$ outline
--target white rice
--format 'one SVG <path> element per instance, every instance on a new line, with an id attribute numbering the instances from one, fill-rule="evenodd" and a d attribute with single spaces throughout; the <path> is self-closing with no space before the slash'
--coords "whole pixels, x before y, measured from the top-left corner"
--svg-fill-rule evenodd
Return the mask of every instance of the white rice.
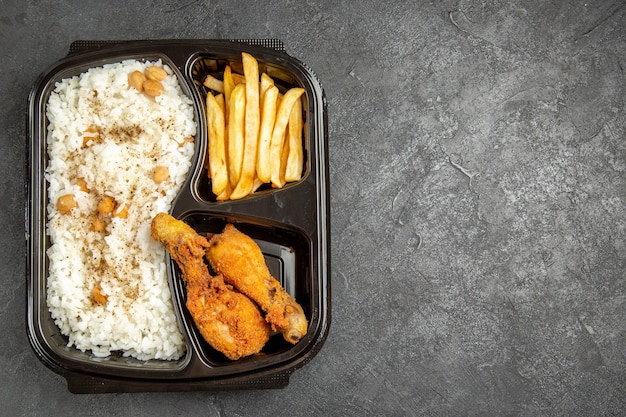
<path id="1" fill-rule="evenodd" d="M 47 141 L 49 161 L 46 171 L 49 198 L 47 231 L 53 244 L 48 248 L 49 272 L 47 283 L 47 300 L 50 313 L 63 334 L 69 338 L 69 345 L 103 358 L 116 352 L 141 359 L 178 359 L 184 354 L 185 345 L 175 317 L 166 275 L 165 250 L 150 237 L 150 221 L 159 212 L 167 212 L 180 189 L 190 168 L 195 145 L 189 140 L 196 132 L 192 103 L 182 92 L 171 69 L 159 62 L 128 61 L 90 69 L 82 74 L 57 83 L 47 105 L 49 123 Z M 163 67 L 170 74 L 162 83 L 166 91 L 163 95 L 152 98 L 128 86 L 128 74 L 135 70 L 142 71 L 151 64 Z M 98 232 L 89 230 L 99 202 L 105 194 L 128 206 L 128 218 L 109 217 L 104 231 Z M 64 194 L 72 194 L 79 205 L 68 214 L 59 213 L 56 206 L 57 199 Z M 155 166 L 168 166 L 170 177 L 161 184 L 156 184 L 152 177 Z M 97 126 L 101 139 L 83 147 L 83 134 L 91 126 Z M 106 302 L 93 301 L 92 290 L 99 285 Z M 83 177 L 90 191 L 83 192 L 75 181 Z"/>

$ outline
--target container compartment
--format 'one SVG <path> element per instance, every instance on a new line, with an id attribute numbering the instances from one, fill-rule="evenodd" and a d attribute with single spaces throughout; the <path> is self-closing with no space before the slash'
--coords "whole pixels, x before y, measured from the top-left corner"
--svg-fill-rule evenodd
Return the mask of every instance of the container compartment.
<path id="1" fill-rule="evenodd" d="M 278 224 L 272 224 L 262 220 L 238 219 L 213 213 L 190 213 L 181 219 L 195 229 L 198 234 L 205 236 L 209 233 L 220 233 L 227 223 L 233 223 L 238 230 L 254 239 L 259 246 L 264 256 L 270 272 L 302 307 L 309 323 L 313 309 L 311 289 L 315 284 L 310 268 L 312 255 L 310 241 L 301 231 Z M 273 335 L 259 354 L 233 361 L 226 358 L 219 352 L 213 349 L 201 336 L 185 306 L 186 298 L 185 284 L 182 278 L 181 271 L 175 263 L 171 261 L 170 265 L 172 276 L 171 285 L 177 311 L 183 312 L 180 316 L 181 326 L 189 337 L 195 351 L 203 362 L 209 367 L 216 368 L 211 370 L 211 374 L 230 372 L 233 368 L 239 371 L 247 371 L 262 366 L 283 362 L 306 348 L 308 337 L 294 345 L 287 343 L 280 334 Z"/>
<path id="2" fill-rule="evenodd" d="M 140 360 L 115 352 L 104 358 L 93 355 L 89 350 L 84 352 L 72 347 L 68 347 L 68 337 L 62 334 L 50 315 L 46 300 L 47 293 L 48 263 L 46 252 L 51 243 L 46 231 L 47 212 L 46 207 L 48 201 L 47 186 L 44 173 L 49 160 L 46 139 L 48 123 L 46 108 L 49 98 L 57 83 L 64 79 L 79 75 L 89 69 L 130 59 L 146 62 L 159 60 L 171 68 L 178 80 L 183 93 L 192 98 L 194 91 L 187 82 L 178 65 L 165 54 L 158 51 L 149 51 L 139 56 L 121 51 L 115 54 L 96 55 L 87 59 L 71 60 L 61 63 L 46 74 L 32 93 L 30 99 L 31 111 L 30 200 L 30 218 L 29 231 L 31 287 L 29 309 L 33 318 L 29 324 L 29 336 L 36 351 L 50 366 L 73 370 L 77 369 L 114 375 L 121 372 L 144 377 L 157 377 L 170 375 L 174 372 L 182 372 L 190 361 L 192 352 L 189 345 L 186 349 L 186 354 L 178 360 Z M 201 140 L 196 139 L 196 149 L 193 159 L 197 158 L 201 144 Z M 201 115 L 196 107 L 194 118 L 198 119 Z M 199 128 L 196 137 L 200 136 Z"/>
<path id="3" fill-rule="evenodd" d="M 207 93 L 218 94 L 203 85 L 207 75 L 211 75 L 222 81 L 224 70 L 227 65 L 231 67 L 232 71 L 239 74 L 243 74 L 241 54 L 229 55 L 220 55 L 208 53 L 199 53 L 190 58 L 188 74 L 202 99 L 202 108 L 206 118 L 206 106 L 205 102 Z M 303 95 L 303 119 L 305 127 L 303 131 L 303 152 L 304 162 L 302 178 L 298 181 L 287 183 L 282 189 L 275 189 L 268 183 L 262 185 L 252 194 L 244 198 L 246 199 L 261 196 L 293 187 L 305 180 L 309 170 L 309 157 L 310 149 L 309 145 L 311 134 L 307 121 L 309 110 L 307 97 L 311 91 Z M 288 89 L 297 87 L 306 88 L 305 84 L 282 65 L 258 59 L 259 67 L 259 74 L 266 73 L 273 79 L 281 94 L 285 93 Z M 207 172 L 208 156 L 204 155 L 201 172 L 193 184 L 195 194 L 201 201 L 211 203 L 217 202 L 216 197 L 211 190 L 211 182 Z"/>

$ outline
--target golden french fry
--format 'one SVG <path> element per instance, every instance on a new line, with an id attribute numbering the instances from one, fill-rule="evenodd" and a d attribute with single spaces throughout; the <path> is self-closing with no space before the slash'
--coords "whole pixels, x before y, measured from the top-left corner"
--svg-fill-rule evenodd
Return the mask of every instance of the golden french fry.
<path id="1" fill-rule="evenodd" d="M 225 201 L 230 199 L 230 195 L 232 191 L 232 186 L 231 188 L 230 183 L 227 183 L 227 185 L 225 189 L 220 194 L 216 196 L 216 200 L 219 201 Z"/>
<path id="2" fill-rule="evenodd" d="M 227 65 L 224 69 L 223 80 L 224 93 L 228 96 L 225 98 L 229 98 L 230 94 L 234 88 L 235 87 L 235 83 L 233 79 L 233 76 L 231 67 Z"/>
<path id="3" fill-rule="evenodd" d="M 223 81 L 218 79 L 212 75 L 208 73 L 203 84 L 206 87 L 219 93 L 224 93 L 224 85 Z"/>
<path id="4" fill-rule="evenodd" d="M 292 88 L 285 93 L 280 102 L 277 113 L 270 144 L 270 161 L 271 181 L 274 187 L 282 187 L 283 183 L 280 178 L 280 164 L 287 125 L 291 111 L 296 100 L 300 99 L 304 92 L 304 88 Z"/>
<path id="5" fill-rule="evenodd" d="M 257 164 L 256 169 L 258 178 L 263 182 L 270 182 L 271 175 L 270 166 L 270 146 L 273 128 L 274 126 L 277 108 L 277 102 L 278 88 L 272 85 L 266 92 L 263 98 L 261 108 L 261 123 L 259 135 L 257 155 Z"/>
<path id="6" fill-rule="evenodd" d="M 230 97 L 235 86 L 232 76 L 232 72 L 231 67 L 227 65 L 224 70 L 223 78 L 223 82 L 225 102 L 225 119 L 228 125 L 229 117 L 229 113 Z"/>
<path id="7" fill-rule="evenodd" d="M 215 96 L 215 98 L 217 103 L 220 107 L 223 113 L 225 110 L 225 99 L 224 94 L 219 94 Z M 225 121 L 226 123 L 226 119 L 224 119 Z M 225 113 L 224 114 L 225 116 Z"/>
<path id="8" fill-rule="evenodd" d="M 228 139 L 228 163 L 229 181 L 232 187 L 236 186 L 240 178 L 244 153 L 245 135 L 244 137 L 245 127 L 245 105 L 246 101 L 245 88 L 245 84 L 238 84 L 233 90 L 231 94 L 229 106 Z"/>
<path id="9" fill-rule="evenodd" d="M 224 132 L 225 132 L 225 123 L 223 110 L 218 101 L 213 95 L 209 93 L 206 100 L 208 132 L 208 147 L 209 169 L 212 187 L 212 191 L 216 196 L 223 192 L 228 182 L 228 174 L 226 158 L 226 148 Z"/>
<path id="10" fill-rule="evenodd" d="M 227 107 L 225 99 L 224 94 L 218 94 L 215 98 L 223 113 L 224 117 L 225 128 L 224 129 L 224 147 L 226 155 L 226 162 L 228 162 L 228 158 L 226 150 L 228 150 L 228 121 L 226 117 L 226 109 Z M 228 174 L 228 170 L 227 168 L 227 172 Z"/>
<path id="11" fill-rule="evenodd" d="M 288 157 L 285 170 L 285 181 L 290 182 L 299 180 L 301 178 L 303 167 L 303 156 L 302 137 L 303 127 L 302 104 L 302 99 L 297 99 L 290 114 L 287 130 L 287 139 L 289 151 Z"/>
<path id="12" fill-rule="evenodd" d="M 276 188 L 282 188 L 286 182 L 285 178 L 285 174 L 289 152 L 289 143 L 287 140 L 288 133 L 285 129 L 283 144 L 283 147 L 281 151 L 279 162 L 279 173 L 277 181 L 272 181 L 272 185 Z"/>
<path id="13" fill-rule="evenodd" d="M 252 193 L 253 193 L 258 190 L 258 188 L 264 184 L 263 180 L 262 182 L 258 177 L 255 177 L 253 186 L 251 192 Z"/>
<path id="14" fill-rule="evenodd" d="M 231 195 L 231 199 L 239 199 L 248 195 L 251 191 L 253 186 L 256 169 L 257 147 L 260 123 L 259 82 L 258 62 L 253 56 L 247 53 L 243 52 L 242 57 L 243 66 L 244 70 L 246 99 L 245 110 L 245 136 L 244 153 L 240 178 L 236 186 Z"/>
<path id="15" fill-rule="evenodd" d="M 268 89 L 272 86 L 274 86 L 274 80 L 266 73 L 262 73 L 261 75 L 260 88 L 260 98 L 262 102 L 264 96 Z"/>
<path id="16" fill-rule="evenodd" d="M 245 75 L 244 75 L 237 73 L 232 73 L 232 78 L 235 85 L 245 83 Z"/>

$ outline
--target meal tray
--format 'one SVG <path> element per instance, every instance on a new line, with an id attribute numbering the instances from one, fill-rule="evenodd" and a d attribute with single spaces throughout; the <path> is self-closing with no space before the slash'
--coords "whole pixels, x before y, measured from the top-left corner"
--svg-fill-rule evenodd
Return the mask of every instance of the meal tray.
<path id="1" fill-rule="evenodd" d="M 328 167 L 328 134 L 325 93 L 315 74 L 303 63 L 287 54 L 281 41 L 273 39 L 257 40 L 148 40 L 138 41 L 82 40 L 71 43 L 68 54 L 40 76 L 29 96 L 27 173 L 28 189 L 26 224 L 29 255 L 27 261 L 27 331 L 31 345 L 38 358 L 48 367 L 65 378 L 70 392 L 82 393 L 280 388 L 287 386 L 292 372 L 310 361 L 320 350 L 328 334 L 331 319 L 330 304 L 330 233 Z M 160 59 L 175 72 L 183 92 L 191 98 L 198 127 L 192 167 L 182 189 L 174 201 L 170 214 L 190 225 L 200 234 L 220 232 L 226 223 L 233 223 L 259 244 L 272 274 L 302 306 L 309 323 L 308 334 L 295 345 L 288 344 L 279 336 L 273 336 L 260 354 L 235 361 L 228 360 L 203 340 L 184 306 L 185 292 L 178 266 L 167 256 L 167 272 L 175 313 L 186 342 L 186 353 L 181 359 L 169 361 L 154 360 L 142 361 L 116 354 L 103 359 L 69 346 L 68 341 L 52 320 L 46 302 L 46 286 L 48 263 L 46 252 L 51 243 L 46 233 L 47 184 L 44 175 L 48 159 L 46 147 L 47 122 L 45 108 L 55 83 L 95 67 L 132 58 L 139 60 Z M 205 162 L 207 144 L 205 99 L 208 90 L 201 84 L 208 73 L 219 74 L 226 64 L 240 65 L 242 50 L 258 59 L 260 71 L 270 72 L 281 88 L 302 87 L 305 122 L 303 141 L 305 164 L 302 179 L 281 189 L 266 187 L 243 199 L 234 201 L 219 201 L 212 195 Z"/>

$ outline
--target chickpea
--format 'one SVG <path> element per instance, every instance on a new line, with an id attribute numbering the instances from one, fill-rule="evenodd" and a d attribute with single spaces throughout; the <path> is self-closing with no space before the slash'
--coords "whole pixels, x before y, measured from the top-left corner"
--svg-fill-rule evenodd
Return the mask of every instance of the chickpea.
<path id="1" fill-rule="evenodd" d="M 115 207 L 115 201 L 112 197 L 108 196 L 104 196 L 99 203 L 97 209 L 99 213 L 103 215 L 107 215 L 111 213 Z"/>
<path id="2" fill-rule="evenodd" d="M 167 73 L 162 67 L 154 66 L 150 66 L 145 70 L 145 74 L 146 78 L 151 80 L 162 81 L 167 77 Z"/>
<path id="3" fill-rule="evenodd" d="M 76 180 L 76 185 L 78 185 L 80 190 L 84 192 L 89 192 L 89 187 L 88 189 L 87 184 L 85 179 L 81 177 Z"/>
<path id="4" fill-rule="evenodd" d="M 88 146 L 89 142 L 96 142 L 100 140 L 100 133 L 97 127 L 92 125 L 92 126 L 88 127 L 83 134 L 83 147 L 84 147 Z"/>
<path id="5" fill-rule="evenodd" d="M 92 220 L 92 222 L 89 229 L 95 232 L 100 232 L 104 231 L 106 227 L 106 223 L 105 222 L 102 218 L 97 215 L 95 215 Z"/>
<path id="6" fill-rule="evenodd" d="M 128 78 L 129 86 L 136 89 L 137 91 L 142 92 L 143 90 L 143 84 L 146 80 L 146 76 L 141 72 L 136 70 L 130 73 Z"/>
<path id="7" fill-rule="evenodd" d="M 129 206 L 125 204 L 120 204 L 122 205 L 118 206 L 113 214 L 114 217 L 118 217 L 119 218 L 124 219 L 128 218 L 128 214 Z"/>
<path id="8" fill-rule="evenodd" d="M 148 79 L 143 83 L 143 89 L 146 95 L 153 97 L 159 96 L 160 95 L 164 93 L 164 88 L 160 81 L 156 80 Z"/>
<path id="9" fill-rule="evenodd" d="M 99 304 L 103 304 L 108 300 L 108 296 L 102 292 L 103 290 L 99 283 L 98 285 L 97 285 L 93 288 L 91 292 L 91 296 L 92 300 Z"/>
<path id="10" fill-rule="evenodd" d="M 153 179 L 156 184 L 159 184 L 163 182 L 169 178 L 169 171 L 167 167 L 165 166 L 157 166 L 154 171 L 153 175 Z"/>
<path id="11" fill-rule="evenodd" d="M 56 204 L 57 210 L 62 214 L 69 214 L 73 208 L 78 207 L 78 204 L 74 198 L 73 194 L 66 194 L 59 197 Z"/>

